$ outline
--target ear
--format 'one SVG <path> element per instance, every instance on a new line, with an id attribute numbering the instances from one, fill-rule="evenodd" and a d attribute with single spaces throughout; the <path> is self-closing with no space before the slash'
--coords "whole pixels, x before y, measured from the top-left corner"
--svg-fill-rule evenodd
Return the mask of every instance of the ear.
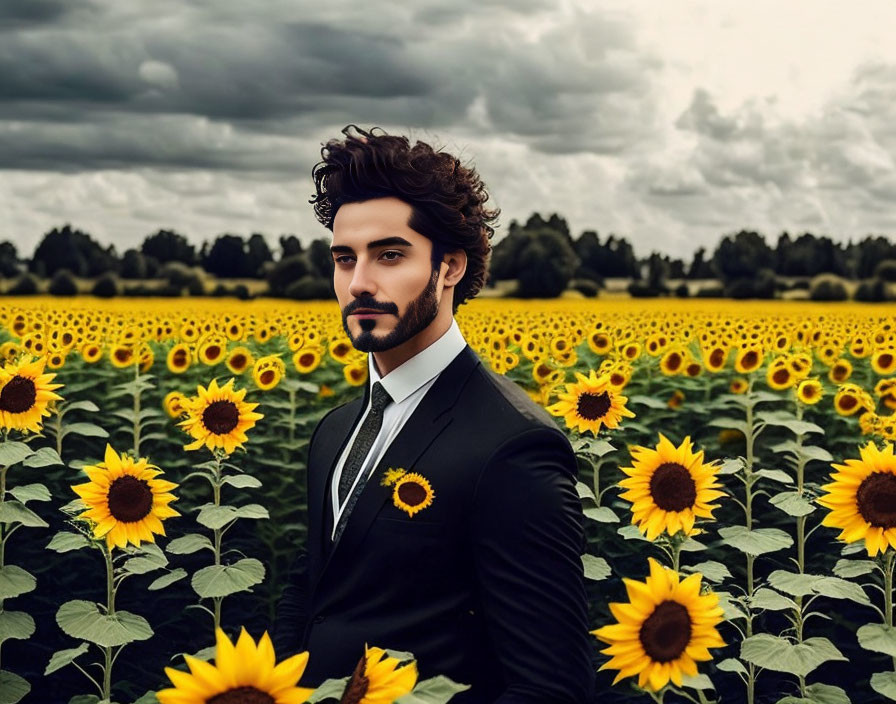
<path id="1" fill-rule="evenodd" d="M 463 249 L 447 253 L 443 256 L 441 267 L 445 272 L 444 287 L 452 287 L 457 285 L 461 280 L 465 274 L 467 263 L 467 256 L 465 251 Z"/>

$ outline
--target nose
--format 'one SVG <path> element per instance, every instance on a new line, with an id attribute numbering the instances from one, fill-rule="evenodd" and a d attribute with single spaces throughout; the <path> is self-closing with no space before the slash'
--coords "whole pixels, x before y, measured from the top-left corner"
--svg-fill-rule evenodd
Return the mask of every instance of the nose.
<path id="1" fill-rule="evenodd" d="M 376 284 L 370 275 L 369 269 L 363 261 L 357 260 L 352 271 L 352 276 L 349 287 L 349 293 L 356 298 L 366 295 L 369 297 L 375 297 L 377 290 Z"/>

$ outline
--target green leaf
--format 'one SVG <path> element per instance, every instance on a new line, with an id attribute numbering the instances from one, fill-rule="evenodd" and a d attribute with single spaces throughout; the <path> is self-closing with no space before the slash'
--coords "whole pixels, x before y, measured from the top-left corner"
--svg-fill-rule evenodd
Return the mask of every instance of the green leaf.
<path id="1" fill-rule="evenodd" d="M 174 554 L 191 554 L 203 549 L 215 550 L 212 543 L 206 536 L 194 533 L 185 535 L 169 542 L 166 548 L 167 552 Z"/>
<path id="2" fill-rule="evenodd" d="M 715 417 L 706 422 L 706 425 L 728 429 L 740 430 L 745 436 L 751 433 L 751 429 L 744 420 L 721 417 Z"/>
<path id="3" fill-rule="evenodd" d="M 103 614 L 95 603 L 81 600 L 73 600 L 62 605 L 57 612 L 56 620 L 61 629 L 69 636 L 94 643 L 103 647 L 110 647 L 150 638 L 153 632 L 148 622 L 141 616 L 125 611 L 117 611 L 111 615 Z"/>
<path id="4" fill-rule="evenodd" d="M 605 440 L 597 438 L 581 437 L 575 440 L 572 444 L 573 450 L 577 453 L 583 453 L 595 455 L 600 457 L 616 450 L 615 447 Z"/>
<path id="5" fill-rule="evenodd" d="M 187 576 L 187 572 L 182 568 L 178 568 L 158 578 L 151 583 L 147 588 L 150 590 L 157 590 L 162 589 L 174 583 Z"/>
<path id="6" fill-rule="evenodd" d="M 35 452 L 25 443 L 17 441 L 7 441 L 0 443 L 0 466 L 4 466 L 8 467 L 21 462 Z"/>
<path id="7" fill-rule="evenodd" d="M 88 643 L 82 642 L 78 647 L 70 649 L 61 650 L 54 653 L 51 658 L 44 672 L 44 676 L 50 674 L 73 662 L 78 657 L 87 651 L 89 647 Z"/>
<path id="8" fill-rule="evenodd" d="M 222 484 L 228 484 L 237 488 L 257 488 L 262 486 L 261 481 L 254 477 L 247 474 L 243 474 L 239 475 L 233 475 L 227 476 L 222 479 Z"/>
<path id="9" fill-rule="evenodd" d="M 395 704 L 445 704 L 457 693 L 470 689 L 470 685 L 460 684 L 455 682 L 443 675 L 441 675 L 418 682 L 411 692 L 395 700 Z"/>
<path id="10" fill-rule="evenodd" d="M 718 530 L 719 534 L 727 544 L 747 554 L 757 556 L 763 554 L 777 551 L 791 546 L 793 542 L 792 538 L 785 532 L 779 529 L 769 528 L 762 528 L 750 530 L 743 526 L 727 526 Z"/>
<path id="11" fill-rule="evenodd" d="M 205 505 L 200 511 L 197 520 L 200 524 L 212 529 L 218 529 L 237 518 L 262 519 L 270 518 L 267 509 L 258 504 L 248 504 L 238 507 L 227 505 L 216 506 L 212 505 Z"/>
<path id="12" fill-rule="evenodd" d="M 240 591 L 245 591 L 263 581 L 265 572 L 264 566 L 259 560 L 252 558 L 244 558 L 231 565 L 213 565 L 198 570 L 193 576 L 191 582 L 195 592 L 202 598 L 213 597 L 222 597 Z"/>
<path id="13" fill-rule="evenodd" d="M 0 671 L 0 704 L 17 704 L 31 691 L 31 687 L 27 680 L 14 673 L 7 671 Z"/>
<path id="14" fill-rule="evenodd" d="M 652 409 L 667 410 L 668 408 L 666 403 L 658 399 L 651 396 L 639 395 L 628 397 L 628 403 L 631 404 L 642 405 Z"/>
<path id="15" fill-rule="evenodd" d="M 51 466 L 60 466 L 64 464 L 62 460 L 54 448 L 44 447 L 39 449 L 35 452 L 23 462 L 23 466 L 28 467 L 37 468 Z"/>
<path id="16" fill-rule="evenodd" d="M 87 400 L 80 400 L 76 401 L 68 401 L 63 403 L 61 409 L 64 414 L 74 410 L 85 410 L 91 412 L 96 412 L 100 410 L 98 406 L 93 401 Z"/>
<path id="17" fill-rule="evenodd" d="M 824 430 L 816 424 L 800 420 L 794 417 L 790 412 L 784 411 L 764 411 L 756 414 L 755 419 L 774 426 L 785 427 L 795 434 L 802 434 L 819 433 L 824 434 Z"/>
<path id="18" fill-rule="evenodd" d="M 48 489 L 43 484 L 37 483 L 25 485 L 14 487 L 8 491 L 23 504 L 30 500 L 43 501 L 48 501 L 52 498 Z"/>
<path id="19" fill-rule="evenodd" d="M 63 531 L 58 533 L 54 536 L 46 547 L 59 553 L 63 553 L 89 546 L 91 542 L 87 537 L 81 534 Z"/>
<path id="20" fill-rule="evenodd" d="M 133 704 L 159 704 L 159 701 L 154 691 L 148 691 L 138 699 L 133 702 Z"/>
<path id="21" fill-rule="evenodd" d="M 719 606 L 722 608 L 724 616 L 727 621 L 733 621 L 739 619 L 747 619 L 748 615 L 743 610 L 740 604 L 735 601 L 731 594 L 723 591 L 717 591 L 716 594 L 719 600 Z"/>
<path id="22" fill-rule="evenodd" d="M 145 574 L 165 566 L 154 559 L 146 557 L 139 556 L 131 558 L 124 562 L 123 569 L 133 574 Z"/>
<path id="23" fill-rule="evenodd" d="M 800 643 L 794 644 L 778 636 L 762 633 L 748 637 L 742 642 L 740 655 L 742 659 L 764 668 L 778 672 L 783 672 L 804 677 L 825 662 L 834 660 L 847 661 L 840 651 L 825 637 L 811 637 Z"/>
<path id="24" fill-rule="evenodd" d="M 703 691 L 710 690 L 714 690 L 715 688 L 708 676 L 704 674 L 699 674 L 695 676 L 683 676 L 683 686 L 694 689 Z"/>
<path id="25" fill-rule="evenodd" d="M 637 526 L 629 524 L 618 529 L 617 533 L 625 539 L 628 540 L 640 540 L 649 542 L 645 536 L 641 532 Z"/>
<path id="26" fill-rule="evenodd" d="M 35 624 L 33 618 L 28 614 L 24 612 L 2 610 L 0 613 L 0 643 L 9 639 L 29 639 L 35 630 Z"/>
<path id="27" fill-rule="evenodd" d="M 807 461 L 811 461 L 815 460 L 827 463 L 833 462 L 834 459 L 830 452 L 822 447 L 809 445 L 807 446 L 801 446 L 800 453 Z"/>
<path id="28" fill-rule="evenodd" d="M 817 509 L 797 491 L 781 492 L 770 499 L 770 503 L 776 506 L 789 515 L 794 516 L 801 516 L 808 515 Z"/>
<path id="29" fill-rule="evenodd" d="M 796 602 L 768 588 L 760 588 L 754 593 L 750 603 L 753 608 L 767 610 L 780 611 L 798 608 Z"/>
<path id="30" fill-rule="evenodd" d="M 725 565 L 719 562 L 713 561 L 705 561 L 692 566 L 686 565 L 681 568 L 683 572 L 698 573 L 702 574 L 706 580 L 717 583 L 722 581 L 726 578 L 730 578 L 731 574 Z"/>
<path id="31" fill-rule="evenodd" d="M 875 652 L 879 652 L 896 657 L 896 628 L 891 627 L 881 624 L 871 623 L 866 624 L 859 628 L 856 635 L 860 646 L 865 649 Z"/>
<path id="32" fill-rule="evenodd" d="M 871 602 L 864 590 L 860 585 L 838 577 L 824 576 L 813 585 L 814 591 L 823 596 L 838 599 L 846 599 L 867 606 L 871 606 Z"/>
<path id="33" fill-rule="evenodd" d="M 68 704 L 112 704 L 109 699 L 100 700 L 97 695 L 76 695 L 69 699 Z"/>
<path id="34" fill-rule="evenodd" d="M 705 545 L 694 539 L 689 537 L 688 537 L 681 543 L 680 547 L 681 551 L 686 552 L 697 552 L 702 551 L 708 549 Z"/>
<path id="35" fill-rule="evenodd" d="M 874 691 L 892 700 L 896 700 L 896 672 L 873 673 L 870 681 L 871 687 Z"/>
<path id="36" fill-rule="evenodd" d="M 349 676 L 339 679 L 328 679 L 316 688 L 306 701 L 310 704 L 314 704 L 331 699 L 340 700 L 345 690 L 349 680 Z"/>
<path id="37" fill-rule="evenodd" d="M 576 486 L 577 494 L 580 499 L 588 498 L 597 503 L 596 497 L 592 489 L 586 484 L 582 482 L 577 482 Z"/>
<path id="38" fill-rule="evenodd" d="M 814 592 L 813 585 L 822 577 L 819 575 L 793 573 L 783 570 L 775 570 L 769 575 L 768 580 L 772 587 L 782 592 L 796 596 L 807 596 Z"/>
<path id="39" fill-rule="evenodd" d="M 584 516 L 592 520 L 602 523 L 618 523 L 620 519 L 609 507 L 602 506 L 600 507 L 594 507 L 583 509 Z"/>
<path id="40" fill-rule="evenodd" d="M 833 569 L 835 575 L 842 578 L 852 578 L 864 575 L 872 572 L 875 568 L 875 563 L 870 560 L 861 560 L 839 559 Z"/>
<path id="41" fill-rule="evenodd" d="M 603 558 L 591 555 L 586 553 L 582 555 L 582 559 L 584 570 L 584 575 L 586 579 L 597 581 L 602 581 L 611 575 L 611 568 L 607 561 Z"/>
<path id="42" fill-rule="evenodd" d="M 814 683 L 806 686 L 806 692 L 809 696 L 809 701 L 815 704 L 852 704 L 846 692 L 842 689 L 838 687 L 821 683 Z"/>
<path id="43" fill-rule="evenodd" d="M 741 661 L 735 658 L 728 658 L 717 663 L 716 667 L 720 670 L 727 672 L 735 672 L 745 674 L 747 674 L 748 671 Z"/>
<path id="44" fill-rule="evenodd" d="M 778 482 L 786 484 L 793 484 L 793 479 L 785 471 L 774 469 L 762 469 L 752 472 L 754 476 L 765 478 Z"/>
<path id="45" fill-rule="evenodd" d="M 63 426 L 62 435 L 64 437 L 70 434 L 78 435 L 88 437 L 93 437 L 108 438 L 109 434 L 105 429 L 93 423 L 80 422 L 68 424 Z"/>
<path id="46" fill-rule="evenodd" d="M 723 461 L 721 466 L 717 473 L 721 475 L 735 474 L 743 470 L 744 466 L 743 460 L 739 458 L 730 458 Z"/>
<path id="47" fill-rule="evenodd" d="M 5 565 L 0 568 L 0 600 L 16 597 L 16 596 L 33 591 L 36 586 L 36 580 L 29 572 L 15 565 Z"/>
<path id="48" fill-rule="evenodd" d="M 27 527 L 48 527 L 48 524 L 38 515 L 29 509 L 19 501 L 8 500 L 0 504 L 0 523 L 13 523 L 17 522 Z"/>

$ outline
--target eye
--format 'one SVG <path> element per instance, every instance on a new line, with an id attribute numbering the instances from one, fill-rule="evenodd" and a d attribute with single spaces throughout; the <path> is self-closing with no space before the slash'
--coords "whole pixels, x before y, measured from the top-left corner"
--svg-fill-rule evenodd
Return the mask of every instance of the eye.
<path id="1" fill-rule="evenodd" d="M 399 258 L 405 256 L 401 252 L 393 250 L 385 251 L 382 256 L 385 257 L 388 255 L 397 255 L 393 258 L 387 261 L 395 261 Z"/>
<path id="2" fill-rule="evenodd" d="M 334 261 L 337 263 L 344 263 L 343 259 L 344 260 L 350 258 L 348 255 L 341 255 L 336 257 L 335 256 Z"/>

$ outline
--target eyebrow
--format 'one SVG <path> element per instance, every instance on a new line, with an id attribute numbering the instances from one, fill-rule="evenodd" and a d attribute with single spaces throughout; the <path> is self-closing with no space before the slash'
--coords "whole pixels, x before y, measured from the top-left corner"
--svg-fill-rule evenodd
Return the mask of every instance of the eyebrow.
<path id="1" fill-rule="evenodd" d="M 393 236 L 369 242 L 367 246 L 368 251 L 379 247 L 390 246 L 405 246 L 409 247 L 413 246 L 410 242 L 403 238 L 398 236 Z M 355 253 L 351 247 L 342 245 L 335 245 L 330 247 L 331 254 L 344 253 Z"/>

